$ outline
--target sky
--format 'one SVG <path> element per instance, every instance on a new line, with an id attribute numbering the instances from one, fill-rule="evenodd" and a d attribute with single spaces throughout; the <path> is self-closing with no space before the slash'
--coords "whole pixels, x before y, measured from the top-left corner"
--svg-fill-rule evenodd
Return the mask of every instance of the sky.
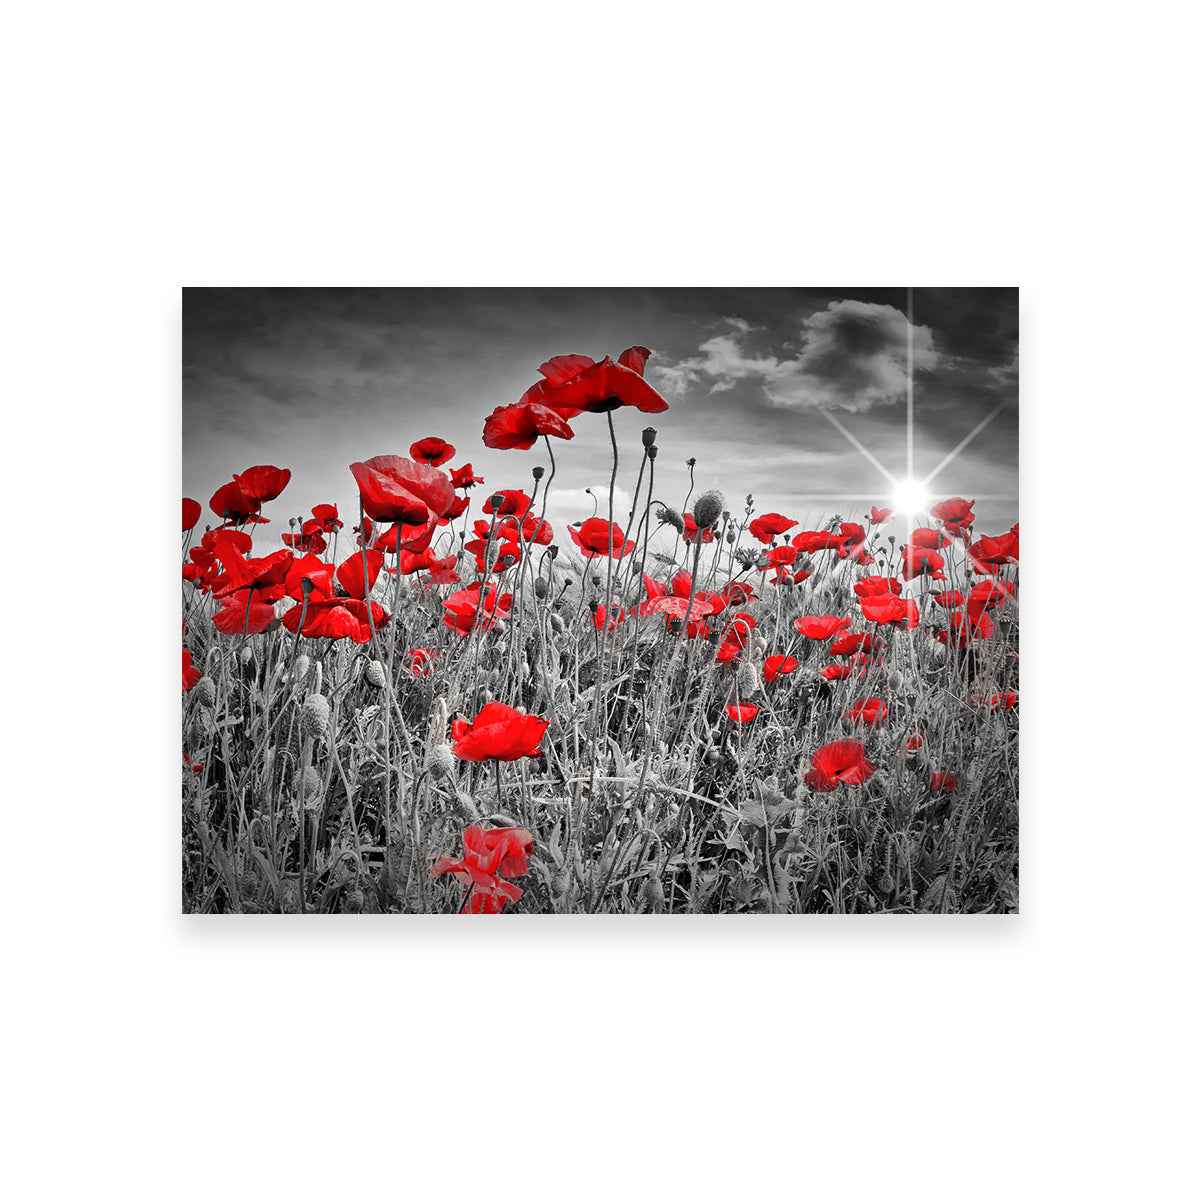
<path id="1" fill-rule="evenodd" d="M 208 500 L 234 473 L 262 463 L 292 469 L 290 486 L 263 510 L 272 522 L 254 531 L 261 553 L 277 548 L 290 516 L 307 516 L 314 504 L 335 502 L 347 527 L 357 522 L 357 491 L 348 464 L 382 454 L 408 455 L 412 442 L 438 435 L 458 448 L 446 470 L 470 462 L 486 484 L 473 490 L 472 514 L 495 488 L 532 488 L 531 468 L 549 464 L 543 441 L 527 452 L 489 450 L 481 443 L 484 419 L 498 406 L 515 402 L 539 376 L 537 366 L 556 354 L 617 355 L 632 344 L 652 350 L 644 375 L 671 406 L 657 415 L 624 408 L 613 413 L 620 455 L 614 507 L 624 528 L 641 458 L 641 429 L 658 429 L 654 495 L 679 509 L 690 486 L 686 460 L 695 457 L 695 493 L 717 487 L 737 518 L 753 493 L 756 513 L 779 511 L 813 528 L 836 513 L 849 521 L 890 502 L 895 482 L 907 476 L 909 359 L 911 352 L 913 476 L 928 481 L 930 503 L 954 495 L 976 500 L 976 532 L 998 534 L 1018 520 L 1018 290 L 1014 288 L 898 288 L 852 289 L 183 289 L 183 491 L 205 507 L 201 523 L 219 524 Z M 558 469 L 546 514 L 552 524 L 581 521 L 594 514 L 591 487 L 605 516 L 613 453 L 604 416 L 586 413 L 573 420 L 574 440 L 554 443 Z"/>

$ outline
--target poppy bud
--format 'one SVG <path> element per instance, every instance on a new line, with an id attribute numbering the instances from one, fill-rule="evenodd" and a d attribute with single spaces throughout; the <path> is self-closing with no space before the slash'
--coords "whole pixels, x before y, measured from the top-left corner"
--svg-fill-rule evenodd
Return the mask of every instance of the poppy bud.
<path id="1" fill-rule="evenodd" d="M 694 505 L 693 517 L 699 530 L 711 528 L 719 519 L 724 505 L 724 495 L 718 491 L 712 490 L 701 495 Z"/>
<path id="2" fill-rule="evenodd" d="M 597 572 L 593 572 L 591 575 L 591 581 L 594 586 L 599 587 L 602 582 L 602 576 Z"/>
<path id="3" fill-rule="evenodd" d="M 658 449 L 656 445 L 651 445 L 646 452 L 648 457 L 653 461 L 657 457 Z"/>
<path id="4" fill-rule="evenodd" d="M 654 445 L 656 436 L 656 430 L 652 427 L 647 427 L 642 432 L 642 443 L 644 447 L 649 448 Z"/>
<path id="5" fill-rule="evenodd" d="M 656 913 L 662 912 L 665 902 L 664 892 L 661 882 L 657 876 L 648 876 L 644 881 L 640 890 L 640 900 L 646 908 Z"/>
<path id="6" fill-rule="evenodd" d="M 294 516 L 289 519 L 289 525 L 294 528 L 297 523 L 297 520 Z"/>
<path id="7" fill-rule="evenodd" d="M 444 743 L 439 743 L 430 750 L 428 761 L 428 768 L 432 776 L 436 779 L 441 779 L 453 773 L 455 764 L 454 756 L 449 746 Z"/>
<path id="8" fill-rule="evenodd" d="M 251 663 L 253 658 L 253 653 L 250 646 L 245 646 L 239 654 L 239 659 L 242 665 L 245 666 Z"/>
<path id="9" fill-rule="evenodd" d="M 331 719 L 330 705 L 324 696 L 314 693 L 307 698 L 302 708 L 301 717 L 302 730 L 309 735 L 324 739 L 329 735 Z"/>
<path id="10" fill-rule="evenodd" d="M 553 631 L 558 634 L 564 633 L 565 629 L 565 625 L 561 617 L 555 613 L 550 614 L 550 624 Z"/>
<path id="11" fill-rule="evenodd" d="M 346 911 L 352 913 L 358 913 L 362 912 L 365 901 L 365 894 L 361 888 L 355 888 L 347 893 L 345 903 Z"/>
<path id="12" fill-rule="evenodd" d="M 659 515 L 662 522 L 670 525 L 678 531 L 681 535 L 687 531 L 682 517 L 677 510 L 664 506 Z"/>
<path id="13" fill-rule="evenodd" d="M 747 494 L 746 499 L 746 503 L 748 507 L 753 505 L 753 494 Z"/>
<path id="14" fill-rule="evenodd" d="M 545 469 L 540 464 L 532 468 L 533 479 L 538 480 L 542 479 L 545 473 Z"/>
<path id="15" fill-rule="evenodd" d="M 683 626 L 683 619 L 680 617 L 670 617 L 668 621 L 668 631 L 673 634 L 678 634 L 681 630 Z"/>
<path id="16" fill-rule="evenodd" d="M 382 688 L 385 686 L 386 678 L 383 666 L 378 660 L 371 659 L 368 663 L 364 673 L 364 677 L 368 683 L 377 688 Z"/>
<path id="17" fill-rule="evenodd" d="M 589 611 L 590 610 L 594 617 L 599 608 L 599 602 L 595 599 L 593 599 L 588 602 Z"/>
<path id="18" fill-rule="evenodd" d="M 559 549 L 557 544 L 552 544 L 547 548 L 547 552 L 552 560 L 557 558 Z"/>
<path id="19" fill-rule="evenodd" d="M 301 682 L 307 675 L 311 666 L 311 661 L 307 655 L 302 653 L 297 658 L 294 665 L 293 674 L 293 678 L 295 682 Z"/>
<path id="20" fill-rule="evenodd" d="M 195 695 L 198 702 L 205 707 L 213 707 L 216 699 L 216 687 L 214 682 L 209 676 L 203 676 L 195 686 Z"/>
<path id="21" fill-rule="evenodd" d="M 732 545 L 735 541 L 735 535 L 733 530 L 729 529 L 726 533 L 726 539 L 727 543 Z"/>
<path id="22" fill-rule="evenodd" d="M 548 585 L 544 579 L 540 578 L 535 580 L 534 587 L 535 596 L 541 600 L 546 599 L 549 591 Z"/>

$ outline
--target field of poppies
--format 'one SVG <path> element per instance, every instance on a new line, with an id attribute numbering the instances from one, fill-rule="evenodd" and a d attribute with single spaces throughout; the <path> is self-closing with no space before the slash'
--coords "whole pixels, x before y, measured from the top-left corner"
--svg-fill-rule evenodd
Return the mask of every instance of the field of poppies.
<path id="1" fill-rule="evenodd" d="M 262 553 L 264 510 L 286 491 L 290 470 L 261 464 L 236 474 L 211 496 L 207 528 L 199 501 L 183 499 L 183 711 L 182 902 L 185 913 L 1011 913 L 1018 905 L 1018 527 L 988 537 L 974 530 L 973 501 L 947 497 L 913 523 L 883 509 L 805 530 L 795 518 L 694 487 L 681 497 L 655 494 L 656 429 L 643 429 L 631 510 L 612 511 L 619 462 L 633 478 L 629 447 L 618 447 L 614 411 L 666 414 L 668 405 L 643 376 L 649 350 L 636 346 L 613 358 L 552 357 L 524 396 L 483 420 L 485 446 L 548 452 L 521 487 L 490 489 L 442 438 L 422 435 L 405 456 L 388 454 L 349 464 L 361 501 L 355 514 L 325 503 L 288 522 L 282 549 Z M 574 438 L 572 422 L 606 420 L 614 454 L 605 509 L 556 531 L 544 517 L 556 469 L 554 443 Z"/>

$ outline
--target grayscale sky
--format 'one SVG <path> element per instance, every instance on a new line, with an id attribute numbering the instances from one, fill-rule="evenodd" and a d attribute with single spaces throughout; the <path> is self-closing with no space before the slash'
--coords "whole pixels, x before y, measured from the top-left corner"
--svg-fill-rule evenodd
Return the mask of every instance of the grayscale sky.
<path id="1" fill-rule="evenodd" d="M 696 491 L 719 487 L 736 517 L 752 492 L 758 512 L 779 511 L 812 527 L 835 512 L 850 520 L 887 503 L 893 485 L 848 438 L 847 433 L 898 480 L 907 474 L 908 289 L 594 289 L 185 289 L 183 308 L 183 491 L 205 507 L 201 523 L 219 524 L 208 500 L 234 474 L 259 463 L 291 468 L 293 479 L 283 495 L 263 508 L 271 523 L 254 531 L 261 553 L 277 548 L 289 516 L 307 516 L 314 503 L 336 502 L 347 527 L 357 522 L 357 493 L 348 464 L 380 454 L 408 454 L 412 441 L 438 435 L 458 448 L 446 470 L 470 462 L 486 482 L 473 490 L 472 514 L 495 488 L 532 488 L 531 467 L 548 462 L 543 442 L 528 451 L 487 450 L 481 441 L 484 418 L 497 406 L 518 401 L 547 357 L 571 353 L 614 357 L 631 344 L 652 349 L 645 376 L 671 406 L 653 417 L 628 408 L 613 413 L 620 452 L 616 510 L 623 527 L 641 458 L 640 430 L 651 424 L 658 430 L 655 495 L 678 508 L 688 490 L 687 458 L 696 457 Z M 1018 520 L 1018 289 L 917 289 L 912 289 L 913 421 L 914 475 L 922 479 L 940 465 L 983 421 L 991 419 L 929 483 L 931 502 L 955 495 L 976 499 L 976 532 L 998 534 Z M 556 526 L 592 516 L 591 486 L 604 506 L 612 458 L 606 419 L 586 412 L 573 420 L 574 441 L 554 443 L 558 467 L 547 515 Z"/>

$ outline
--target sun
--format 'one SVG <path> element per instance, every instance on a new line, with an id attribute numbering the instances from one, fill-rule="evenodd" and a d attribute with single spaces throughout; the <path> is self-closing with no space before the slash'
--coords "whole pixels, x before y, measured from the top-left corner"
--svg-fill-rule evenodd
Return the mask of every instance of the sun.
<path id="1" fill-rule="evenodd" d="M 920 481 L 909 478 L 901 481 L 897 484 L 893 497 L 894 504 L 902 513 L 911 514 L 924 511 L 928 497 L 924 486 Z"/>

